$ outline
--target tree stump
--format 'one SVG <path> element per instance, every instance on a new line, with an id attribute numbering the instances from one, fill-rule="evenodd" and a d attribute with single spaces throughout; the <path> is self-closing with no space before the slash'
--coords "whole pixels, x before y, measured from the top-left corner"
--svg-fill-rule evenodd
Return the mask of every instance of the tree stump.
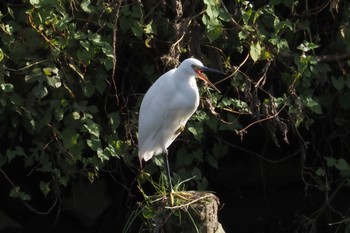
<path id="1" fill-rule="evenodd" d="M 169 198 L 167 197 L 154 196 L 150 198 L 154 212 L 154 226 L 153 233 L 160 233 L 182 232 L 191 233 L 225 233 L 221 225 L 218 221 L 218 211 L 219 199 L 212 193 L 206 192 L 185 191 L 187 192 L 174 192 L 174 206 L 169 206 Z"/>

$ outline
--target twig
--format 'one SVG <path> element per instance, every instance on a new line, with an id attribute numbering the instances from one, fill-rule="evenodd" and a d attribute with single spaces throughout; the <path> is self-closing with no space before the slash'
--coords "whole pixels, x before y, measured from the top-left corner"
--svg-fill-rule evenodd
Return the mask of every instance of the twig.
<path id="1" fill-rule="evenodd" d="M 113 32 L 112 48 L 113 50 L 113 60 L 112 58 L 113 65 L 111 78 L 113 87 L 115 92 L 116 102 L 117 100 L 117 106 L 119 106 L 118 90 L 117 87 L 115 79 L 117 66 L 118 65 L 117 60 L 117 41 L 118 23 L 119 15 L 121 4 L 122 1 L 120 0 L 114 0 L 111 5 L 112 5 L 114 9 L 114 13 Z"/>
<path id="2" fill-rule="evenodd" d="M 279 114 L 286 106 L 286 104 L 284 104 L 279 111 L 272 115 L 270 115 L 264 118 L 253 122 L 248 125 L 242 129 L 240 130 L 236 130 L 236 133 L 240 135 L 241 134 L 247 130 L 247 129 L 256 124 L 266 121 L 270 119 L 272 119 L 279 115 Z"/>
<path id="3" fill-rule="evenodd" d="M 199 202 L 199 201 L 207 198 L 213 195 L 211 194 L 207 194 L 203 196 L 202 196 L 191 201 L 181 205 L 175 206 L 167 206 L 164 208 L 169 209 L 176 209 L 185 208 L 193 204 L 194 203 Z"/>
<path id="4" fill-rule="evenodd" d="M 56 198 L 53 204 L 51 205 L 47 211 L 43 212 L 44 211 L 39 211 L 35 209 L 30 205 L 23 200 L 21 200 L 24 205 L 29 209 L 35 213 L 38 214 L 42 215 L 46 215 L 50 213 L 56 205 L 58 201 L 59 198 Z M 13 182 L 1 168 L 0 167 L 0 172 L 11 185 L 14 188 L 16 188 L 16 186 Z"/>

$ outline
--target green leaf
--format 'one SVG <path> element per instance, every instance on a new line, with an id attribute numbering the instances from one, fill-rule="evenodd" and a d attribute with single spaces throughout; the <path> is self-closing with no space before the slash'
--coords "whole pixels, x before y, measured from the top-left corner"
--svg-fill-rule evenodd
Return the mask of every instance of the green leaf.
<path id="1" fill-rule="evenodd" d="M 90 42 L 87 40 L 81 40 L 79 41 L 83 48 L 85 48 L 86 51 L 89 51 L 90 49 Z"/>
<path id="2" fill-rule="evenodd" d="M 99 159 L 103 162 L 107 160 L 109 160 L 108 153 L 104 153 L 106 152 L 101 148 L 98 148 L 97 151 L 97 155 Z"/>
<path id="3" fill-rule="evenodd" d="M 210 42 L 212 42 L 220 37 L 222 33 L 222 28 L 221 26 L 217 26 L 215 27 L 210 29 L 207 33 L 207 38 L 208 38 Z"/>
<path id="4" fill-rule="evenodd" d="M 310 97 L 306 97 L 304 102 L 305 102 L 306 107 L 309 109 L 313 112 L 317 114 L 322 114 L 322 109 L 321 105 L 312 98 Z"/>
<path id="5" fill-rule="evenodd" d="M 332 77 L 331 79 L 333 87 L 337 89 L 337 91 L 341 91 L 344 87 L 345 86 L 345 82 L 342 76 L 338 78 L 337 78 L 333 76 Z"/>
<path id="6" fill-rule="evenodd" d="M 89 32 L 88 35 L 89 42 L 90 41 L 95 45 L 102 47 L 105 45 L 105 41 L 103 39 L 100 34 Z"/>
<path id="7" fill-rule="evenodd" d="M 350 169 L 349 165 L 346 160 L 345 160 L 341 158 L 342 159 L 340 159 L 335 163 L 335 167 L 340 171 L 346 171 Z"/>
<path id="8" fill-rule="evenodd" d="M 24 201 L 28 201 L 31 200 L 31 196 L 30 195 L 25 193 L 26 192 L 21 191 L 19 186 L 15 186 L 17 187 L 13 187 L 10 191 L 9 196 L 12 197 L 19 198 Z"/>
<path id="9" fill-rule="evenodd" d="M 53 170 L 52 164 L 51 162 L 47 162 L 45 163 L 44 163 L 42 167 L 36 169 L 36 171 L 44 172 L 47 173 L 51 173 Z"/>
<path id="10" fill-rule="evenodd" d="M 317 176 L 323 176 L 324 178 L 325 174 L 325 170 L 324 169 L 320 167 L 320 168 L 317 169 L 315 173 L 316 173 Z"/>
<path id="11" fill-rule="evenodd" d="M 249 35 L 250 34 L 245 31 L 241 31 L 238 33 L 238 37 L 240 41 L 244 41 L 247 37 L 248 38 Z"/>
<path id="12" fill-rule="evenodd" d="M 1 88 L 4 92 L 9 93 L 13 92 L 14 91 L 14 87 L 13 84 L 7 83 L 2 83 L 1 86 Z"/>
<path id="13" fill-rule="evenodd" d="M 100 74 L 104 72 L 100 71 L 99 74 L 96 75 L 96 81 L 94 85 L 96 90 L 101 94 L 102 94 L 106 91 L 107 85 L 106 81 L 105 80 L 105 76 L 102 76 L 105 74 Z"/>
<path id="14" fill-rule="evenodd" d="M 40 100 L 44 98 L 48 93 L 48 91 L 46 87 L 44 85 L 40 84 L 36 86 L 33 89 L 34 96 Z"/>
<path id="15" fill-rule="evenodd" d="M 91 6 L 91 1 L 89 0 L 83 0 L 80 5 L 83 11 L 85 11 L 87 13 L 93 13 L 95 9 L 95 8 L 92 4 Z"/>
<path id="16" fill-rule="evenodd" d="M 113 55 L 113 47 L 108 43 L 104 43 L 102 49 L 102 51 L 106 56 L 110 58 L 114 58 Z"/>
<path id="17" fill-rule="evenodd" d="M 50 77 L 47 77 L 47 84 L 52 87 L 57 88 L 61 87 L 62 83 L 61 82 L 61 78 L 58 76 L 54 76 Z"/>
<path id="18" fill-rule="evenodd" d="M 78 132 L 74 129 L 70 127 L 64 128 L 61 134 L 62 139 L 64 147 L 67 149 L 68 149 L 76 145 L 80 136 Z"/>
<path id="19" fill-rule="evenodd" d="M 92 150 L 97 151 L 99 149 L 101 149 L 102 145 L 100 139 L 98 138 L 92 137 L 94 138 L 88 139 L 86 140 L 87 144 Z"/>
<path id="20" fill-rule="evenodd" d="M 86 85 L 82 85 L 83 90 L 82 88 L 84 94 L 85 94 L 86 97 L 91 97 L 95 92 L 95 88 L 93 84 L 89 82 L 85 82 L 87 83 L 83 83 Z"/>
<path id="21" fill-rule="evenodd" d="M 328 167 L 332 167 L 336 164 L 337 160 L 335 158 L 331 157 L 324 157 L 327 163 L 327 164 Z"/>
<path id="22" fill-rule="evenodd" d="M 4 54 L 1 48 L 0 49 L 0 62 L 3 60 L 4 56 Z"/>
<path id="23" fill-rule="evenodd" d="M 114 148 L 112 144 L 107 144 L 109 145 L 105 148 L 105 152 L 103 153 L 107 153 L 110 155 L 108 156 L 115 157 L 119 158 L 119 154 L 117 152 L 115 146 Z"/>
<path id="24" fill-rule="evenodd" d="M 250 48 L 250 55 L 254 62 L 258 61 L 262 54 L 262 48 L 259 42 L 256 43 L 251 45 Z"/>
<path id="25" fill-rule="evenodd" d="M 216 169 L 220 168 L 219 167 L 217 159 L 213 156 L 211 155 L 207 155 L 206 158 L 210 166 L 211 166 Z"/>
<path id="26" fill-rule="evenodd" d="M 39 185 L 40 189 L 45 196 L 47 196 L 47 194 L 51 191 L 50 184 L 50 183 L 42 181 L 41 180 Z"/>
<path id="27" fill-rule="evenodd" d="M 84 125 L 84 126 L 88 131 L 90 134 L 96 136 L 94 137 L 99 137 L 100 135 L 100 129 L 99 125 L 94 122 L 91 120 L 87 120 L 85 124 Z"/>
<path id="28" fill-rule="evenodd" d="M 38 7 L 39 7 L 40 0 L 30 0 L 30 2 L 33 6 Z"/>
<path id="29" fill-rule="evenodd" d="M 17 156 L 26 156 L 26 155 L 22 147 L 18 146 L 16 146 L 14 150 L 8 149 L 6 153 L 7 159 L 8 157 L 8 162 L 12 162 L 10 161 Z"/>
<path id="30" fill-rule="evenodd" d="M 140 39 L 142 38 L 143 30 L 142 26 L 139 22 L 135 21 L 134 20 L 133 26 L 132 24 L 131 29 L 134 35 Z"/>
<path id="31" fill-rule="evenodd" d="M 64 117 L 64 112 L 62 108 L 60 107 L 56 107 L 58 108 L 55 108 L 54 112 L 54 116 L 57 121 L 61 121 Z"/>
<path id="32" fill-rule="evenodd" d="M 189 128 L 188 126 L 188 131 L 190 131 L 194 136 L 198 136 L 197 129 L 191 126 Z"/>
<path id="33" fill-rule="evenodd" d="M 320 46 L 311 42 L 305 41 L 296 48 L 304 52 L 309 52 L 307 51 L 313 50 L 319 47 Z"/>
<path id="34" fill-rule="evenodd" d="M 73 112 L 72 113 L 72 118 L 75 120 L 79 120 L 81 117 L 79 112 L 75 111 Z"/>
<path id="35" fill-rule="evenodd" d="M 153 219 L 155 214 L 152 210 L 153 209 L 149 207 L 147 208 L 142 208 L 142 216 L 146 219 Z"/>
<path id="36" fill-rule="evenodd" d="M 116 154 L 125 154 L 130 143 L 130 142 L 127 141 L 117 140 L 115 143 Z"/>
<path id="37" fill-rule="evenodd" d="M 118 112 L 112 112 L 114 113 L 110 113 L 108 116 L 108 122 L 110 127 L 113 131 L 116 130 L 120 123 L 120 117 Z"/>

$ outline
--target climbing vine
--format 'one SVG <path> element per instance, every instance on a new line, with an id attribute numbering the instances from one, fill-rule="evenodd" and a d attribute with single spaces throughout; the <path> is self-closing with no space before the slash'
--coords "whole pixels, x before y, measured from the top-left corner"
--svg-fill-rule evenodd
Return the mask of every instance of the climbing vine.
<path id="1" fill-rule="evenodd" d="M 159 75 L 179 64 L 181 60 L 189 56 L 196 56 L 206 65 L 227 71 L 226 77 L 211 76 L 210 78 L 222 92 L 218 93 L 201 84 L 201 105 L 189 122 L 185 131 L 171 149 L 174 176 L 178 181 L 194 177 L 188 184 L 191 188 L 205 190 L 209 182 L 202 167 L 209 166 L 215 169 L 220 168 L 220 161 L 238 148 L 232 145 L 232 138 L 243 140 L 255 127 L 261 127 L 276 147 L 289 144 L 291 139 L 297 142 L 296 154 L 301 157 L 302 177 L 306 187 L 319 190 L 329 197 L 335 197 L 338 191 L 349 184 L 350 170 L 349 145 L 350 71 L 350 4 L 345 1 L 330 0 L 318 2 L 289 0 L 245 1 L 241 0 L 231 1 L 101 1 L 14 0 L 0 3 L 0 158 L 1 178 L 9 187 L 8 194 L 30 204 L 36 189 L 55 205 L 65 189 L 78 177 L 83 177 L 92 182 L 102 173 L 114 171 L 121 166 L 131 170 L 137 179 L 139 171 L 137 155 L 137 128 L 138 110 L 143 94 Z M 163 162 L 156 157 L 154 163 L 147 164 L 143 174 L 155 177 Z M 125 187 L 131 186 L 131 180 L 123 180 Z M 33 177 L 34 186 L 25 185 Z M 21 170 L 20 174 L 14 174 L 13 169 Z M 268 160 L 262 151 L 260 158 Z M 288 155 L 277 160 L 289 159 Z M 147 180 L 138 179 L 143 185 Z M 303 226 L 309 227 L 307 220 Z"/>

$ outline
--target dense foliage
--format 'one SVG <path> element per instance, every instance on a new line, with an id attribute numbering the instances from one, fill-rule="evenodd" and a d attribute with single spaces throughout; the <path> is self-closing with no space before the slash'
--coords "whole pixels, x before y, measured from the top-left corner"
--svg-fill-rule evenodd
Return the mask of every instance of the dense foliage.
<path id="1" fill-rule="evenodd" d="M 157 77 L 189 56 L 196 56 L 206 65 L 227 71 L 226 77 L 213 76 L 209 78 L 221 89 L 221 94 L 201 85 L 201 106 L 191 119 L 186 130 L 172 148 L 174 176 L 181 180 L 196 176 L 188 185 L 196 189 L 207 189 L 208 180 L 200 168 L 207 165 L 218 169 L 220 160 L 236 149 L 232 144 L 232 138 L 239 137 L 243 141 L 253 127 L 261 127 L 267 133 L 258 137 L 268 137 L 276 146 L 288 144 L 291 137 L 302 165 L 301 174 L 306 186 L 318 189 L 327 195 L 325 202 L 329 203 L 339 190 L 350 184 L 349 132 L 350 94 L 350 2 L 337 0 L 317 1 L 276 0 L 254 1 L 222 1 L 218 0 L 188 1 L 103 1 L 14 0 L 1 2 L 0 23 L 0 157 L 1 177 L 11 187 L 8 194 L 30 204 L 36 188 L 43 194 L 35 198 L 50 199 L 52 203 L 61 198 L 61 193 L 76 177 L 84 177 L 92 182 L 103 172 L 121 172 L 120 167 L 128 167 L 138 177 L 137 140 L 137 113 L 143 94 Z M 156 174 L 162 161 L 155 158 L 155 163 L 146 165 L 144 173 Z M 25 186 L 28 179 L 35 183 L 34 187 Z M 350 217 L 344 213 L 340 220 Z M 330 206 L 321 206 L 322 212 Z M 282 155 L 277 160 L 287 159 Z"/>

